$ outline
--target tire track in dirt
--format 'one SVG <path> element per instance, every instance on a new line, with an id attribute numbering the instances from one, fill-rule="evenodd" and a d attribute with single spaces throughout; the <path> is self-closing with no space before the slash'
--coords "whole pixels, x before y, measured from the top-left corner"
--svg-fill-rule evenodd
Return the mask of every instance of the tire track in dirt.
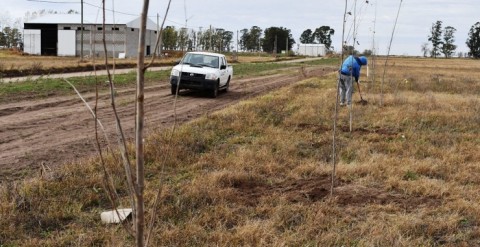
<path id="1" fill-rule="evenodd" d="M 0 181 L 16 180 L 34 174 L 43 164 L 53 169 L 65 163 L 96 154 L 95 145 L 94 121 L 91 115 L 77 95 L 72 95 L 38 100 L 29 100 L 1 105 L 0 110 Z M 232 80 L 229 92 L 220 94 L 216 99 L 212 99 L 199 92 L 183 91 L 179 95 L 177 105 L 177 123 L 181 124 L 195 118 L 226 107 L 247 98 L 262 94 L 283 86 L 297 82 L 300 76 L 292 69 L 286 73 L 250 78 Z M 170 93 L 170 88 L 168 82 L 164 81 L 156 85 L 145 88 L 145 118 L 146 134 L 154 130 L 169 127 L 174 123 L 174 98 Z M 131 140 L 134 135 L 135 89 L 123 89 L 116 92 L 116 105 L 127 140 Z M 115 121 L 110 102 L 109 93 L 102 93 L 99 98 L 97 108 L 97 114 L 110 137 L 110 141 L 115 147 L 116 140 L 113 136 L 116 131 Z M 333 71 L 318 68 L 309 68 L 308 76 L 320 76 Z M 96 97 L 93 93 L 82 95 L 93 109 Z"/>

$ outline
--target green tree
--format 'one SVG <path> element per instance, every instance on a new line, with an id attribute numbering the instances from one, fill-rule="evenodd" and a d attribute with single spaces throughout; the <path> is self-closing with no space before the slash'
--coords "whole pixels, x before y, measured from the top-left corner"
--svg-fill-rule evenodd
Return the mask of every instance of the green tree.
<path id="1" fill-rule="evenodd" d="M 188 48 L 188 43 L 189 39 L 188 30 L 187 28 L 181 28 L 179 32 L 178 33 L 178 45 L 181 51 L 183 51 Z"/>
<path id="2" fill-rule="evenodd" d="M 291 31 L 291 30 L 281 27 L 271 27 L 264 30 L 264 37 L 262 40 L 262 45 L 263 51 L 267 52 L 271 52 L 275 51 L 275 46 L 276 48 L 276 53 L 280 53 L 283 50 L 288 46 L 288 50 L 290 50 L 295 42 L 296 41 L 292 38 Z M 287 45 L 287 41 L 288 39 L 288 43 Z"/>
<path id="3" fill-rule="evenodd" d="M 199 39 L 200 46 L 206 51 L 212 50 L 212 47 L 214 43 L 212 42 L 213 40 L 213 30 L 209 29 L 208 29 L 204 31 Z"/>
<path id="4" fill-rule="evenodd" d="M 429 37 L 428 38 L 428 42 L 429 40 L 432 44 L 431 56 L 435 58 L 440 55 L 441 47 L 443 43 L 442 40 L 442 21 L 436 21 L 438 22 L 432 24 L 431 32 Z"/>
<path id="5" fill-rule="evenodd" d="M 4 32 L 2 31 L 0 31 L 0 47 L 6 47 L 6 36 Z"/>
<path id="6" fill-rule="evenodd" d="M 256 26 L 252 26 L 249 33 L 250 33 L 248 41 L 248 46 L 250 49 L 251 50 L 256 51 L 260 51 L 261 50 L 261 46 L 260 42 L 262 35 L 262 31 L 263 31 L 260 27 Z"/>
<path id="7" fill-rule="evenodd" d="M 232 43 L 233 37 L 233 32 L 231 31 L 224 31 L 222 34 L 222 42 L 223 46 L 221 50 L 224 51 L 230 52 L 231 49 L 230 44 Z"/>
<path id="8" fill-rule="evenodd" d="M 444 29 L 443 41 L 442 46 L 442 52 L 445 56 L 447 58 L 451 58 L 455 51 L 457 47 L 457 46 L 453 44 L 455 41 L 454 32 L 455 34 L 456 30 L 454 27 L 448 26 Z"/>
<path id="9" fill-rule="evenodd" d="M 172 26 L 168 26 L 164 28 L 162 37 L 162 41 L 164 49 L 165 50 L 175 50 L 177 47 L 178 32 L 174 29 L 176 28 Z"/>
<path id="10" fill-rule="evenodd" d="M 220 52 L 221 52 L 224 46 L 223 42 L 224 42 L 223 38 L 223 34 L 225 31 L 225 29 L 221 28 L 217 28 L 213 30 L 212 35 L 212 47 L 213 51 Z"/>
<path id="11" fill-rule="evenodd" d="M 314 37 L 317 39 L 320 44 L 324 44 L 327 49 L 330 49 L 332 43 L 331 36 L 334 35 L 335 32 L 336 31 L 328 26 L 322 26 L 318 28 L 317 28 L 314 33 Z"/>
<path id="12" fill-rule="evenodd" d="M 0 46 L 3 46 L 7 48 L 16 48 L 21 46 L 22 42 L 22 35 L 20 31 L 16 28 L 12 28 L 8 26 L 4 27 L 3 31 L 0 32 Z"/>
<path id="13" fill-rule="evenodd" d="M 373 55 L 373 51 L 369 49 L 365 49 L 362 53 L 363 56 L 369 56 Z"/>
<path id="14" fill-rule="evenodd" d="M 239 39 L 239 43 L 240 47 L 241 50 L 246 51 L 247 49 L 247 43 L 249 32 L 249 30 L 245 28 L 245 29 L 240 30 L 241 35 Z"/>
<path id="15" fill-rule="evenodd" d="M 466 43 L 470 50 L 468 54 L 473 57 L 477 59 L 480 58 L 480 22 L 476 22 L 471 28 L 469 32 L 468 38 L 466 42 Z"/>
<path id="16" fill-rule="evenodd" d="M 358 55 L 359 53 L 360 52 L 356 50 L 355 51 L 354 46 L 348 45 L 344 45 L 343 49 L 343 53 L 348 56 L 349 55 Z"/>
<path id="17" fill-rule="evenodd" d="M 253 26 L 249 29 L 251 30 L 246 29 L 242 29 L 241 32 L 242 34 L 240 40 L 242 50 L 251 51 L 260 51 L 261 48 L 260 43 L 261 38 L 263 30 L 259 27 L 257 26 Z"/>
<path id="18" fill-rule="evenodd" d="M 306 29 L 308 30 L 303 31 L 300 37 L 300 43 L 305 44 L 311 44 L 315 43 L 315 36 L 313 35 L 313 31 L 310 29 Z"/>

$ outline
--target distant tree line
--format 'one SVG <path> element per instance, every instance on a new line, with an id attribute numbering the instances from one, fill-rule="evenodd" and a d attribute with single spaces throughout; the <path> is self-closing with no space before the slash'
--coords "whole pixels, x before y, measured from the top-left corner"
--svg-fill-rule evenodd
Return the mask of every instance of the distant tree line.
<path id="1" fill-rule="evenodd" d="M 163 47 L 164 50 L 201 50 L 219 52 L 229 52 L 237 49 L 234 45 L 234 33 L 221 28 L 208 28 L 199 31 L 183 28 L 176 28 L 173 26 L 167 26 L 163 31 L 162 35 Z M 245 28 L 237 32 L 239 50 L 251 52 L 257 52 L 262 51 L 271 53 L 274 52 L 280 53 L 281 51 L 286 49 L 290 50 L 295 42 L 289 29 L 282 27 L 271 27 L 264 30 L 257 26 L 253 26 L 249 29 Z"/>
<path id="2" fill-rule="evenodd" d="M 455 40 L 455 33 L 457 30 L 451 26 L 447 26 L 442 29 L 443 21 L 437 21 L 433 23 L 428 38 L 429 43 L 427 42 L 422 44 L 421 50 L 425 58 L 429 53 L 431 57 L 436 58 L 442 54 L 447 58 L 451 58 L 455 53 L 457 46 L 454 44 Z M 477 59 L 480 58 L 480 22 L 478 22 L 471 27 L 466 43 L 470 51 L 466 55 Z M 459 52 L 458 55 L 463 57 L 463 53 Z M 429 48 L 429 44 L 433 45 L 431 49 Z"/>
<path id="3" fill-rule="evenodd" d="M 181 28 L 177 29 L 173 26 L 168 26 L 163 29 L 162 37 L 163 47 L 164 50 L 189 50 L 187 51 L 196 50 L 206 50 L 220 52 L 229 52 L 232 48 L 231 44 L 233 39 L 233 32 L 220 28 L 210 28 L 202 31 L 202 30 L 197 31 L 185 28 Z"/>

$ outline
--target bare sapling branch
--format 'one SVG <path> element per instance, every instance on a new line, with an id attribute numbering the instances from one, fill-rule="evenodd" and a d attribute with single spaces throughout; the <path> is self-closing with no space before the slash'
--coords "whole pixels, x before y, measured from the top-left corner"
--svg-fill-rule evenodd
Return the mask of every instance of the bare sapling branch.
<path id="1" fill-rule="evenodd" d="M 335 106 L 334 111 L 335 111 L 333 125 L 332 151 L 332 164 L 331 181 L 331 185 L 330 196 L 333 197 L 334 187 L 335 183 L 336 169 L 336 147 L 337 127 L 338 115 L 340 88 L 340 73 L 338 73 L 337 78 L 337 86 Z M 344 57 L 344 45 L 345 31 L 345 27 L 347 11 L 348 4 L 347 0 L 345 0 L 345 8 L 343 18 L 343 23 L 341 51 L 340 69 L 341 71 L 342 64 Z"/>
<path id="2" fill-rule="evenodd" d="M 397 24 L 401 8 L 403 0 L 400 0 L 400 1 L 396 17 L 390 40 L 389 44 L 386 58 L 384 66 L 383 74 L 382 78 L 381 89 L 380 106 L 383 106 L 384 102 L 384 83 L 385 79 L 386 71 L 387 66 L 390 55 L 391 48 L 394 37 L 395 31 Z"/>
<path id="3" fill-rule="evenodd" d="M 154 223 L 157 216 L 157 210 L 160 200 L 163 188 L 163 178 L 164 170 L 166 159 L 169 155 L 171 148 L 166 147 L 170 150 L 166 151 L 162 160 L 162 166 L 160 176 L 160 181 L 158 190 L 155 198 L 149 223 L 147 227 L 147 231 L 145 243 L 145 246 L 148 246 L 154 227 Z M 155 59 L 157 48 L 161 51 L 163 27 L 169 11 L 171 0 L 169 0 L 161 26 L 159 30 L 159 34 L 157 36 L 157 40 L 156 42 L 154 54 L 151 61 L 145 68 L 146 69 L 152 65 Z M 173 127 L 173 129 L 171 133 L 170 140 L 174 137 L 173 136 L 176 124 L 175 120 Z M 175 97 L 175 105 L 177 97 Z M 171 141 L 167 142 L 170 143 Z M 175 118 L 176 120 L 176 115 Z"/>
<path id="4" fill-rule="evenodd" d="M 90 112 L 95 122 L 95 133 L 96 147 L 100 157 L 101 163 L 102 168 L 104 173 L 104 188 L 106 191 L 113 209 L 116 211 L 118 216 L 120 216 L 117 210 L 117 204 L 116 202 L 119 198 L 113 183 L 112 177 L 105 164 L 105 160 L 103 154 L 102 148 L 99 140 L 98 133 L 98 125 L 101 129 L 107 144 L 107 149 L 111 149 L 110 142 L 106 131 L 102 123 L 98 118 L 98 116 L 96 112 L 97 108 L 98 98 L 98 88 L 96 84 L 95 110 L 93 110 L 88 103 L 72 83 L 66 79 L 63 80 L 70 85 L 79 97 L 84 103 L 86 107 Z M 122 224 L 128 233 L 133 236 L 132 230 L 126 224 Z M 94 69 L 96 73 L 96 68 L 94 65 Z"/>
<path id="5" fill-rule="evenodd" d="M 104 127 L 101 121 L 98 119 L 96 114 L 92 109 L 88 103 L 72 83 L 66 79 L 63 80 L 70 85 L 76 93 L 81 100 L 82 100 L 84 104 L 91 114 L 92 116 L 100 127 L 103 133 L 107 143 L 107 147 L 111 146 L 110 145 L 110 142 L 108 136 Z"/>
<path id="6" fill-rule="evenodd" d="M 110 86 L 111 104 L 113 112 L 115 117 L 117 133 L 117 138 L 119 145 L 122 159 L 126 175 L 131 205 L 134 213 L 135 211 L 135 197 L 134 199 L 135 192 L 135 188 L 133 182 L 133 177 L 132 170 L 128 154 L 125 138 L 120 119 L 118 113 L 116 109 L 115 98 L 115 91 L 114 86 L 111 75 L 108 65 L 108 61 L 106 41 L 105 34 L 106 27 L 105 26 L 105 0 L 102 0 L 103 19 L 102 26 L 102 40 L 104 49 L 105 65 L 107 71 L 109 86 Z"/>

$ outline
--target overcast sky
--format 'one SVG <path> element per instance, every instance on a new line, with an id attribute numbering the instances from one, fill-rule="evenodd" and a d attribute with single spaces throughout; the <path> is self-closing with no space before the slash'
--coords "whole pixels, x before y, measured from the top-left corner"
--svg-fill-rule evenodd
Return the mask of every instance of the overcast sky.
<path id="1" fill-rule="evenodd" d="M 332 39 L 335 49 L 341 45 L 343 15 L 345 7 L 345 1 L 339 0 L 299 0 L 295 1 L 289 0 L 173 0 L 166 24 L 181 27 L 185 26 L 186 18 L 188 27 L 197 29 L 201 27 L 205 29 L 211 25 L 217 28 L 223 28 L 236 34 L 237 30 L 258 26 L 263 29 L 274 26 L 289 28 L 298 45 L 301 33 L 308 28 L 313 30 L 321 26 L 329 26 L 336 31 Z M 438 20 L 442 21 L 444 26 L 451 26 L 457 29 L 456 38 L 457 52 L 468 52 L 465 42 L 470 29 L 476 22 L 480 22 L 480 0 L 403 0 L 390 54 L 399 55 L 421 55 L 421 44 L 427 41 L 432 24 Z M 349 44 L 353 43 L 353 22 L 357 23 L 357 50 L 373 49 L 372 43 L 374 39 L 379 54 L 386 54 L 401 0 L 363 0 L 348 0 L 348 11 L 353 14 L 347 18 L 345 33 Z M 42 2 L 38 2 L 23 0 L 1 0 L 2 6 L 0 13 L 2 17 L 9 16 L 12 20 L 23 17 L 27 11 L 31 12 L 43 9 L 67 12 L 70 8 L 80 12 L 80 0 L 37 0 Z M 115 9 L 117 15 L 139 15 L 143 0 L 106 0 L 107 9 Z M 163 16 L 168 0 L 150 0 L 150 14 L 152 20 L 156 21 L 156 14 Z M 84 13 L 89 14 L 97 14 L 101 1 L 97 0 L 84 0 Z M 376 31 L 373 35 L 374 27 Z"/>

